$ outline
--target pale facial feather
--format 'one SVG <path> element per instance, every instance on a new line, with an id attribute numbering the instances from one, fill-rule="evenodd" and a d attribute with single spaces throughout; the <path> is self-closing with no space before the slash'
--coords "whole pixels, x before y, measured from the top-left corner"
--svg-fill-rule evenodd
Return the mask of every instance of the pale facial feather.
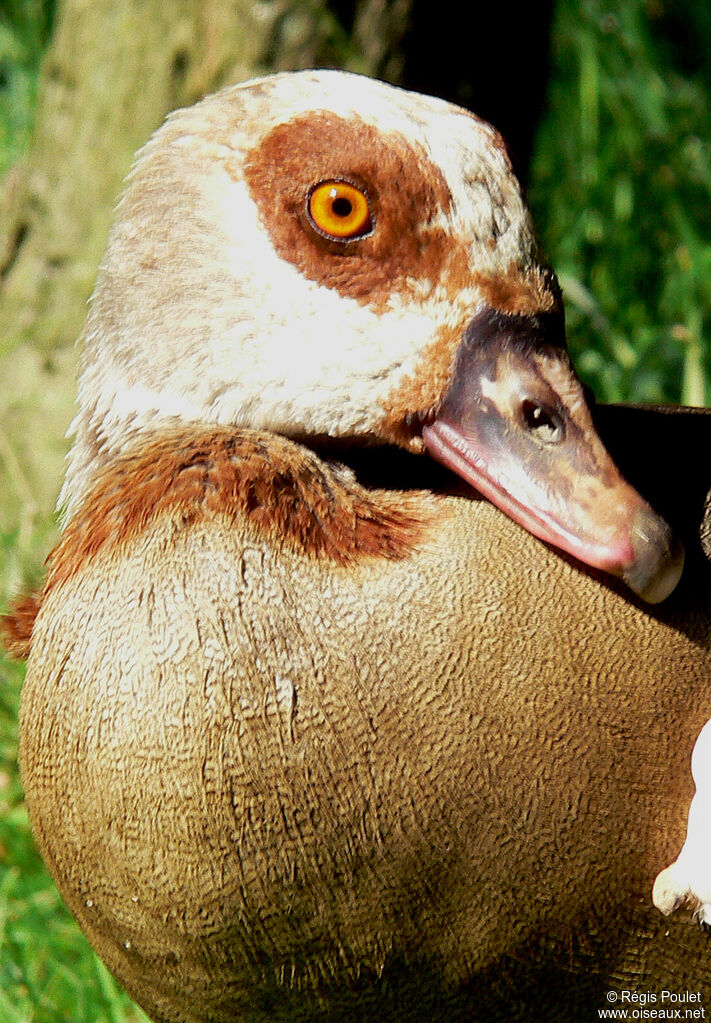
<path id="1" fill-rule="evenodd" d="M 407 93 L 371 80 L 335 72 L 303 72 L 234 87 L 172 115 L 140 153 L 119 207 L 88 318 L 73 449 L 61 501 L 70 516 L 103 459 L 162 423 L 190 422 L 251 427 L 297 436 L 322 434 L 409 443 L 400 426 L 405 418 L 435 405 L 444 391 L 462 331 L 484 299 L 531 312 L 554 301 L 548 278 L 540 270 L 528 214 L 498 134 L 468 113 L 439 100 Z M 294 207 L 319 179 L 356 176 L 372 194 L 377 219 L 374 234 L 336 255 L 308 232 Z M 270 145 L 282 133 L 294 158 L 288 168 L 269 162 Z M 355 268 L 361 271 L 360 285 L 353 285 Z"/>

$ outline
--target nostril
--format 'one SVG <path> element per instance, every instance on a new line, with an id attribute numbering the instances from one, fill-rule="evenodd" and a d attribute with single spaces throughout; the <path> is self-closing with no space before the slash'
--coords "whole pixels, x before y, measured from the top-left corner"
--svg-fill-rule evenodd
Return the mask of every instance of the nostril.
<path id="1" fill-rule="evenodd" d="M 537 440 L 549 444 L 560 442 L 564 436 L 564 426 L 559 416 L 553 410 L 546 406 L 527 399 L 522 401 L 520 409 L 522 421 L 527 429 L 532 432 Z"/>

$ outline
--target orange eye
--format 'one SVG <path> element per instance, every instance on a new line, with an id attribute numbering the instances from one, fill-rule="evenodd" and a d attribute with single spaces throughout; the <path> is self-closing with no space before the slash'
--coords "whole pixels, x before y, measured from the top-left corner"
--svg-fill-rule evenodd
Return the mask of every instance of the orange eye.
<path id="1" fill-rule="evenodd" d="M 345 241 L 363 237 L 372 231 L 373 225 L 368 199 L 363 190 L 347 182 L 333 180 L 320 183 L 310 192 L 307 202 L 307 211 L 312 224 L 319 233 L 332 240 Z"/>

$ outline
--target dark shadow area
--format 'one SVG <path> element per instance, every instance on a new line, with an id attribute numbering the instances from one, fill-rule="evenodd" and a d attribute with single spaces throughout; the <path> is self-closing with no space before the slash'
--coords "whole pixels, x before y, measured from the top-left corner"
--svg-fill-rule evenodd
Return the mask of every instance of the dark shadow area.
<path id="1" fill-rule="evenodd" d="M 654 408 L 628 406 L 600 405 L 595 410 L 595 421 L 604 442 L 625 477 L 668 522 L 684 544 L 687 556 L 685 573 L 708 573 L 708 560 L 711 552 L 704 520 L 708 495 L 711 488 L 711 472 L 701 454 L 711 446 L 711 410 L 678 408 L 673 406 Z"/>
<path id="2" fill-rule="evenodd" d="M 529 5 L 504 3 L 463 5 L 455 0 L 447 0 L 434 4 L 415 0 L 408 31 L 402 45 L 404 56 L 404 87 L 439 96 L 464 106 L 491 123 L 501 132 L 507 142 L 517 176 L 526 184 L 534 135 L 545 99 L 549 70 L 550 35 L 553 7 L 551 0 Z"/>
<path id="3" fill-rule="evenodd" d="M 552 965 L 537 967 L 507 959 L 480 973 L 465 988 L 453 988 L 444 982 L 440 973 L 428 964 L 390 963 L 381 978 L 366 980 L 352 987 L 326 992 L 321 1007 L 315 998 L 301 993 L 293 999 L 285 999 L 283 990 L 275 991 L 273 1000 L 266 995 L 259 1005 L 254 1005 L 255 1021 L 269 1019 L 271 1023 L 388 1023 L 565 1023 L 583 1019 L 604 1005 L 609 982 L 599 974 L 573 974 Z"/>

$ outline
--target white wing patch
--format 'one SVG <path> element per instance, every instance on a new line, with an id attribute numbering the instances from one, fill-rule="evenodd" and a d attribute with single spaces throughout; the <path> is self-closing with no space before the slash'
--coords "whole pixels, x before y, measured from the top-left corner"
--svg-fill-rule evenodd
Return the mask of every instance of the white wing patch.
<path id="1" fill-rule="evenodd" d="M 711 926 L 711 720 L 706 723 L 699 736 L 692 753 L 691 764 L 696 790 L 689 812 L 686 840 L 677 860 L 659 874 L 654 883 L 653 900 L 656 907 L 666 916 L 683 907 L 693 910 L 702 925 Z"/>

